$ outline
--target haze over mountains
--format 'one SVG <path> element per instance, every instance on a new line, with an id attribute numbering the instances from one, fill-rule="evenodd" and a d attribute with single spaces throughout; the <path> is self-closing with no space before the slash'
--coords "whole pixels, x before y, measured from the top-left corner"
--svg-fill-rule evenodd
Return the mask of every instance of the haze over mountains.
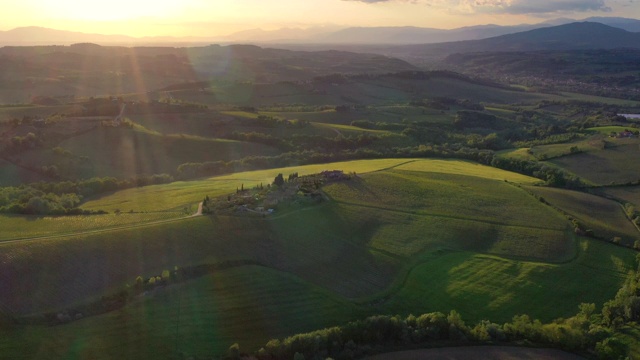
<path id="1" fill-rule="evenodd" d="M 83 42 L 89 42 L 107 45 L 190 45 L 201 45 L 213 43 L 271 43 L 294 44 L 423 44 L 486 39 L 493 37 L 572 23 L 578 20 L 562 18 L 535 24 L 526 24 L 511 26 L 503 26 L 491 24 L 458 28 L 449 30 L 423 27 L 358 27 L 340 28 L 329 26 L 304 29 L 296 28 L 284 28 L 268 31 L 257 29 L 250 29 L 223 36 L 179 37 L 166 36 L 137 38 L 125 35 L 115 35 L 93 34 L 58 30 L 35 26 L 18 28 L 6 31 L 0 31 L 0 46 L 59 45 L 66 45 Z M 616 17 L 593 17 L 579 21 L 595 22 L 631 32 L 640 32 L 640 20 Z"/>
<path id="2" fill-rule="evenodd" d="M 492 52 L 521 51 L 567 50 L 605 49 L 628 48 L 640 48 L 640 33 L 627 31 L 595 22 L 576 22 L 568 24 L 532 30 L 484 39 L 430 44 L 419 44 L 396 46 L 387 50 L 399 58 L 406 59 L 442 58 L 448 55 L 457 53 Z"/>

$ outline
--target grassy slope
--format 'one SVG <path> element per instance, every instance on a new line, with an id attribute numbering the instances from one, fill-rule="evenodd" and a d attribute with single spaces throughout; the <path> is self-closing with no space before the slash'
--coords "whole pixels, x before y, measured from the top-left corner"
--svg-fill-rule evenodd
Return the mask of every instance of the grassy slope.
<path id="1" fill-rule="evenodd" d="M 482 319 L 490 319 L 497 322 L 508 321 L 515 315 L 525 313 L 545 321 L 575 314 L 579 302 L 592 302 L 599 305 L 613 297 L 624 280 L 628 270 L 633 263 L 635 252 L 593 240 L 580 240 L 580 253 L 575 260 L 565 264 L 545 264 L 513 260 L 464 252 L 446 253 L 414 268 L 401 289 L 385 306 L 389 311 L 402 313 L 458 310 L 468 321 L 478 321 Z"/>
<path id="2" fill-rule="evenodd" d="M 31 358 L 64 357 L 76 351 L 81 359 L 93 356 L 170 358 L 174 347 L 176 294 L 182 294 L 180 309 L 188 314 L 180 324 L 192 334 L 178 344 L 188 354 L 218 353 L 237 340 L 245 349 L 264 343 L 268 338 L 338 323 L 366 314 L 422 312 L 456 309 L 470 322 L 487 317 L 501 322 L 522 311 L 545 320 L 573 314 L 581 301 L 601 303 L 614 295 L 635 255 L 632 251 L 591 240 L 581 240 L 576 260 L 561 265 L 517 260 L 522 257 L 566 261 L 576 254 L 562 217 L 502 178 L 530 184 L 536 180 L 461 161 L 420 160 L 409 163 L 404 159 L 300 167 L 296 169 L 313 172 L 332 167 L 357 171 L 361 180 L 327 186 L 327 193 L 337 201 L 265 219 L 230 217 L 202 217 L 150 227 L 79 236 L 69 239 L 3 245 L 0 266 L 1 280 L 10 293 L 30 293 L 28 300 L 5 295 L 2 303 L 22 312 L 70 304 L 88 296 L 97 296 L 140 275 L 156 275 L 167 268 L 232 259 L 251 259 L 276 270 L 252 266 L 222 271 L 131 306 L 119 311 L 53 328 L 25 327 L 7 334 L 0 343 L 0 351 L 7 354 L 32 354 Z M 271 170 L 180 184 L 187 194 L 189 184 L 202 191 L 215 184 L 274 178 Z M 172 184 L 133 194 L 148 196 L 150 201 L 171 193 Z M 510 259 L 476 253 L 520 255 Z M 346 301 L 342 296 L 359 298 L 354 302 Z"/>
<path id="3" fill-rule="evenodd" d="M 341 169 L 348 172 L 353 171 L 360 173 L 375 171 L 396 166 L 414 160 L 410 159 L 383 159 L 379 160 L 351 161 L 326 164 L 309 165 L 245 172 L 238 173 L 206 179 L 186 182 L 175 182 L 171 184 L 124 190 L 113 194 L 91 199 L 81 206 L 82 208 L 91 210 L 100 209 L 111 211 L 117 208 L 123 209 L 130 209 L 122 204 L 129 204 L 136 211 L 147 211 L 180 208 L 187 204 L 192 204 L 201 200 L 207 195 L 213 197 L 233 192 L 243 184 L 248 187 L 252 187 L 261 183 L 266 184 L 271 183 L 278 172 L 286 175 L 297 172 L 301 175 L 316 173 L 329 169 Z"/>
<path id="4" fill-rule="evenodd" d="M 0 235 L 0 241 L 15 239 L 73 234 L 81 232 L 108 229 L 116 227 L 127 226 L 179 218 L 185 216 L 185 212 L 174 212 L 129 213 L 97 215 L 87 216 L 36 216 L 4 215 L 0 216 L 0 228 L 2 228 Z"/>
<path id="5" fill-rule="evenodd" d="M 640 187 L 636 186 L 627 186 L 623 187 L 612 187 L 604 188 L 605 192 L 610 195 L 614 196 L 614 197 L 631 203 L 637 206 L 640 206 Z"/>
<path id="6" fill-rule="evenodd" d="M 60 359 L 64 358 L 93 359 L 168 359 L 175 353 L 176 345 L 179 352 L 201 356 L 205 356 L 225 351 L 233 343 L 239 341 L 243 349 L 252 349 L 265 343 L 265 336 L 283 336 L 338 324 L 343 321 L 354 320 L 363 313 L 354 305 L 291 275 L 266 268 L 248 266 L 223 271 L 185 283 L 157 290 L 124 309 L 104 315 L 75 322 L 68 325 L 53 327 L 30 326 L 15 332 L 5 333 L 0 342 L 0 354 L 12 359 Z"/>
<path id="7" fill-rule="evenodd" d="M 576 261 L 563 265 L 551 265 L 509 260 L 464 252 L 441 253 L 414 269 L 396 293 L 389 294 L 380 301 L 356 305 L 287 274 L 254 266 L 225 270 L 210 276 L 163 290 L 122 310 L 56 327 L 25 327 L 3 333 L 0 342 L 0 352 L 10 358 L 21 359 L 91 358 L 147 358 L 168 359 L 173 357 L 176 342 L 177 308 L 181 309 L 178 346 L 180 352 L 203 355 L 223 352 L 231 343 L 238 342 L 245 350 L 254 350 L 270 338 L 337 324 L 368 314 L 383 313 L 415 313 L 458 310 L 468 323 L 487 318 L 497 322 L 506 321 L 514 314 L 528 313 L 543 320 L 574 314 L 580 302 L 594 302 L 598 304 L 613 296 L 624 278 L 626 266 L 632 265 L 634 254 L 624 249 L 591 240 L 582 240 L 580 255 Z"/>
<path id="8" fill-rule="evenodd" d="M 625 214 L 621 206 L 617 202 L 593 195 L 587 194 L 580 192 L 549 188 L 535 187 L 527 187 L 528 190 L 542 197 L 553 206 L 559 208 L 582 223 L 587 228 L 593 230 L 596 236 L 602 237 L 608 239 L 615 237 L 621 237 L 621 243 L 629 246 L 633 246 L 634 242 L 640 238 L 640 233 L 628 219 Z"/>
<path id="9" fill-rule="evenodd" d="M 620 184 L 638 180 L 638 176 L 640 168 L 635 160 L 640 154 L 639 139 L 611 139 L 612 146 L 599 151 L 595 151 L 563 157 L 551 160 L 552 163 L 566 169 L 595 184 L 603 185 L 607 185 L 612 182 Z"/>
<path id="10" fill-rule="evenodd" d="M 370 246 L 397 255 L 408 256 L 439 247 L 447 247 L 514 256 L 518 256 L 555 261 L 566 259 L 572 253 L 571 242 L 565 239 L 566 221 L 549 209 L 541 205 L 523 191 L 503 182 L 458 175 L 395 170 L 372 174 L 359 181 L 333 185 L 326 187 L 327 194 L 338 202 L 358 207 L 363 211 L 376 210 L 380 229 L 372 235 Z"/>
<path id="11" fill-rule="evenodd" d="M 99 127 L 91 131 L 62 141 L 59 146 L 78 156 L 86 156 L 90 160 L 80 165 L 75 165 L 66 171 L 61 168 L 63 177 L 80 178 L 111 176 L 119 178 L 127 178 L 142 174 L 150 175 L 164 173 L 174 173 L 180 164 L 188 162 L 198 162 L 222 160 L 227 161 L 254 155 L 274 155 L 280 152 L 276 149 L 265 145 L 227 140 L 209 139 L 194 136 L 176 135 L 165 136 L 152 132 L 133 129 Z M 34 150 L 23 155 L 23 163 L 38 168 L 43 165 L 51 165 L 60 160 L 49 150 Z"/>

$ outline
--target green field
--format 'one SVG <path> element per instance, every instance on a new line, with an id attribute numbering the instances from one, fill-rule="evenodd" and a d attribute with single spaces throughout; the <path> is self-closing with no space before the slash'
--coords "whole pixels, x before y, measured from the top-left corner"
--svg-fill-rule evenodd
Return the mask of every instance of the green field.
<path id="1" fill-rule="evenodd" d="M 156 276 L 166 269 L 239 260 L 261 265 L 239 266 L 157 290 L 122 309 L 55 327 L 25 326 L 1 334 L 0 352 L 12 358 L 173 358 L 177 352 L 200 356 L 219 354 L 237 341 L 244 350 L 255 350 L 269 339 L 329 326 L 375 314 L 418 313 L 456 309 L 469 323 L 487 318 L 497 322 L 509 321 L 515 314 L 526 313 L 545 321 L 574 314 L 580 302 L 601 304 L 615 294 L 633 263 L 636 252 L 595 240 L 576 238 L 566 217 L 517 186 L 537 183 L 536 179 L 469 162 L 457 160 L 389 159 L 314 165 L 249 172 L 193 181 L 125 190 L 88 201 L 83 207 L 97 209 L 178 209 L 201 200 L 205 196 L 233 192 L 240 183 L 248 186 L 271 181 L 277 172 L 307 174 L 335 168 L 358 174 L 351 180 L 329 184 L 323 188 L 330 200 L 317 205 L 293 205 L 266 218 L 212 215 L 100 232 L 88 232 L 61 238 L 0 244 L 0 281 L 6 290 L 0 293 L 0 303 L 14 314 L 33 314 L 70 307 L 133 283 L 136 276 Z M 594 202 L 582 202 L 581 213 L 588 214 Z M 31 294 L 27 299 L 12 295 Z"/>
<path id="2" fill-rule="evenodd" d="M 604 188 L 605 193 L 623 201 L 633 203 L 636 207 L 640 206 L 640 187 L 636 186 L 626 186 L 624 187 L 608 187 Z"/>
<path id="3" fill-rule="evenodd" d="M 128 117 L 136 123 L 141 125 L 148 129 L 164 134 L 181 134 L 205 136 L 212 137 L 215 133 L 216 129 L 213 125 L 213 121 L 221 117 L 218 113 L 198 113 L 194 114 L 163 114 L 141 115 L 132 115 Z"/>
<path id="4" fill-rule="evenodd" d="M 157 185 L 125 190 L 112 194 L 89 199 L 81 207 L 87 210 L 100 210 L 113 211 L 117 209 L 124 211 L 152 211 L 174 209 L 180 209 L 185 206 L 198 202 L 207 195 L 212 196 L 218 196 L 233 192 L 243 184 L 247 187 L 271 183 L 278 172 L 286 175 L 297 172 L 301 175 L 317 173 L 325 170 L 340 169 L 346 172 L 354 172 L 358 174 L 388 169 L 404 164 L 409 167 L 403 169 L 456 174 L 465 174 L 523 183 L 537 183 L 538 179 L 462 160 L 447 160 L 381 159 L 379 160 L 361 160 L 324 164 L 309 165 L 245 172 L 238 173 L 201 180 L 182 182 L 176 182 L 164 185 Z"/>
<path id="5" fill-rule="evenodd" d="M 587 180 L 592 183 L 600 185 L 608 185 L 612 183 L 621 184 L 637 181 L 639 168 L 634 159 L 640 156 L 640 141 L 636 138 L 630 139 L 611 139 L 607 141 L 611 143 L 602 150 L 572 155 L 551 160 L 552 163 L 573 173 Z"/>
<path id="6" fill-rule="evenodd" d="M 626 216 L 622 207 L 619 203 L 608 199 L 580 192 L 550 188 L 536 187 L 527 187 L 528 190 L 535 194 L 544 198 L 548 203 L 573 217 L 585 226 L 585 229 L 591 229 L 597 237 L 603 238 L 607 240 L 611 240 L 615 237 L 620 237 L 621 243 L 627 246 L 633 246 L 634 242 L 640 239 L 640 233 Z"/>
<path id="7" fill-rule="evenodd" d="M 132 209 L 136 211 L 148 211 L 174 209 L 179 209 L 183 207 L 200 201 L 207 195 L 214 197 L 233 192 L 243 184 L 247 187 L 252 187 L 262 183 L 266 185 L 272 182 L 275 176 L 279 173 L 286 175 L 297 172 L 301 175 L 318 173 L 324 170 L 335 169 L 341 169 L 347 172 L 365 173 L 393 167 L 415 160 L 411 159 L 380 159 L 382 160 L 350 161 L 326 164 L 308 165 L 237 173 L 201 180 L 182 182 L 175 182 L 170 184 L 123 190 L 113 194 L 90 199 L 80 207 L 89 210 L 97 210 L 101 209 L 111 211 L 118 209 L 125 211 Z"/>
<path id="8" fill-rule="evenodd" d="M 84 216 L 83 215 L 71 216 L 42 216 L 0 215 L 0 228 L 2 228 L 0 235 L 0 241 L 16 239 L 54 236 L 121 227 L 180 218 L 186 216 L 185 212 L 176 211 L 172 212 L 133 213 L 108 214 Z"/>
<path id="9" fill-rule="evenodd" d="M 218 273 L 156 291 L 138 299 L 125 309 L 66 325 L 53 327 L 28 327 L 20 331 L 3 334 L 1 330 L 0 351 L 4 358 L 19 359 L 65 359 L 70 358 L 119 359 L 167 359 L 177 352 L 204 357 L 223 352 L 233 343 L 240 341 L 242 349 L 254 349 L 265 344 L 265 336 L 285 336 L 295 332 L 303 332 L 338 324 L 345 320 L 355 320 L 364 313 L 355 305 L 286 273 L 254 266 L 247 266 L 222 271 Z"/>
<path id="10" fill-rule="evenodd" d="M 488 318 L 496 322 L 509 321 L 514 314 L 528 313 L 545 321 L 574 314 L 578 303 L 585 301 L 600 303 L 614 295 L 626 274 L 627 266 L 633 262 L 634 253 L 589 239 L 581 242 L 580 256 L 570 264 L 558 265 L 539 264 L 491 257 L 464 252 L 440 253 L 414 268 L 397 292 L 388 294 L 380 300 L 356 304 L 288 274 L 264 268 L 249 266 L 227 270 L 186 283 L 158 290 L 121 310 L 55 327 L 30 326 L 3 333 L 0 343 L 0 352 L 13 359 L 60 359 L 76 356 L 83 358 L 147 358 L 170 359 L 176 352 L 204 356 L 225 351 L 230 344 L 238 342 L 243 350 L 254 351 L 269 339 L 343 323 L 370 314 L 417 313 L 457 309 L 468 323 Z"/>
<path id="11" fill-rule="evenodd" d="M 21 163 L 32 168 L 55 164 L 58 168 L 62 178 L 85 178 L 111 176 L 118 178 L 129 178 L 138 175 L 149 175 L 165 173 L 174 174 L 179 165 L 187 162 L 226 161 L 257 155 L 270 156 L 280 154 L 279 150 L 266 145 L 228 140 L 206 138 L 193 135 L 165 135 L 142 128 L 136 129 L 98 127 L 60 142 L 57 146 L 70 152 L 69 156 L 56 155 L 52 150 L 34 149 L 21 155 Z M 86 158 L 80 161 L 81 156 Z"/>
<path id="12" fill-rule="evenodd" d="M 613 132 L 617 133 L 622 132 L 626 130 L 634 130 L 634 129 L 630 127 L 618 126 L 601 126 L 599 127 L 595 127 L 586 129 L 586 131 L 603 134 L 605 135 L 609 135 Z"/>
<path id="13" fill-rule="evenodd" d="M 95 164 L 86 177 L 99 176 L 131 177 L 137 174 L 147 174 L 174 173 L 180 164 L 188 162 L 197 162 L 221 160 L 226 161 L 237 159 L 252 155 L 275 155 L 279 151 L 264 145 L 227 140 L 208 139 L 185 136 L 164 136 L 142 132 L 123 129 L 99 128 L 94 131 L 85 134 L 62 142 L 59 146 L 76 154 L 82 154 L 90 159 L 91 163 Z"/>
<path id="14" fill-rule="evenodd" d="M 578 304 L 575 300 L 580 298 L 582 302 L 593 302 L 599 306 L 613 296 L 626 277 L 629 265 L 633 264 L 634 252 L 594 240 L 581 240 L 579 253 L 576 259 L 565 264 L 546 264 L 513 260 L 464 252 L 457 252 L 443 255 L 419 265 L 413 269 L 399 292 L 385 303 L 388 313 L 400 313 L 442 311 L 446 313 L 453 309 L 459 311 L 465 320 L 472 323 L 484 319 L 500 322 L 509 321 L 514 315 L 523 314 L 546 321 L 575 314 Z"/>

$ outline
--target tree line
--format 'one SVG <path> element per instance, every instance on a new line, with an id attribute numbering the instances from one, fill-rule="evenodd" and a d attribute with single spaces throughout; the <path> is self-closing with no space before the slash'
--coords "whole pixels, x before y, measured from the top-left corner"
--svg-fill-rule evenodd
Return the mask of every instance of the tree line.
<path id="1" fill-rule="evenodd" d="M 0 187 L 0 213 L 8 213 L 40 215 L 65 215 L 92 214 L 97 212 L 90 212 L 79 209 L 78 206 L 84 197 L 102 193 L 136 187 L 174 182 L 174 178 L 167 174 L 158 174 L 149 176 L 139 176 L 128 179 L 119 179 L 112 177 L 95 177 L 87 180 L 52 182 L 39 182 L 13 187 Z M 96 213 L 105 213 L 101 210 Z"/>

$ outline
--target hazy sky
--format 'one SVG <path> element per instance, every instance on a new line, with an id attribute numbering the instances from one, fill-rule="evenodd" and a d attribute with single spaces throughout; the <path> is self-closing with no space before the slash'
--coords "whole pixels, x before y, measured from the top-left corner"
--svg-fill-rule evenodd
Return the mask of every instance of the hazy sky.
<path id="1" fill-rule="evenodd" d="M 569 17 L 579 19 L 591 16 L 620 16 L 640 19 L 640 0 L 404 0 L 138 0 L 0 0 L 3 4 L 0 16 L 0 30 L 8 30 L 17 27 L 34 25 L 65 30 L 111 34 L 124 34 L 133 36 L 178 35 L 210 36 L 225 35 L 242 29 L 261 28 L 268 30 L 283 27 L 306 27 L 318 25 L 363 26 L 401 26 L 406 25 L 426 27 L 447 28 L 493 23 L 503 25 L 538 22 L 557 17 Z"/>

